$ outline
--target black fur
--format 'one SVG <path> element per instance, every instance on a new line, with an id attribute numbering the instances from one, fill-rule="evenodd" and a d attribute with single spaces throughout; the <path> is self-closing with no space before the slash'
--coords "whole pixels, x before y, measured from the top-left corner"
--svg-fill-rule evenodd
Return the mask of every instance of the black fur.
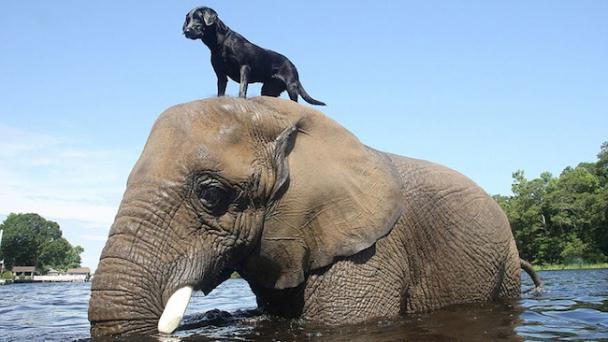
<path id="1" fill-rule="evenodd" d="M 192 10 L 187 14 L 183 28 L 183 32 L 186 37 L 193 40 L 201 39 L 211 52 L 211 62 L 217 77 L 218 96 L 224 96 L 228 77 L 240 84 L 239 97 L 246 97 L 248 83 L 254 83 L 259 82 L 263 83 L 261 95 L 277 97 L 287 89 L 290 99 L 297 102 L 299 94 L 307 103 L 318 105 L 325 105 L 325 103 L 314 99 L 307 94 L 299 80 L 297 69 L 289 59 L 274 51 L 262 48 L 250 42 L 238 33 L 233 31 L 220 20 L 213 9 L 206 7 L 200 7 Z"/>

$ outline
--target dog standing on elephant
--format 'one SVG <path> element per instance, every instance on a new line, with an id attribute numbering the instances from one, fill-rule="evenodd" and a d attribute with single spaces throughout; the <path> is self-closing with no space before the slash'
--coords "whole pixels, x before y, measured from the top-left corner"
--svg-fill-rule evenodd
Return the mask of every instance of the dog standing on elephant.
<path id="1" fill-rule="evenodd" d="M 219 19 L 217 14 L 213 9 L 206 7 L 199 7 L 192 10 L 187 14 L 183 27 L 183 32 L 186 37 L 193 40 L 201 39 L 211 52 L 211 63 L 217 77 L 217 96 L 224 96 L 228 78 L 240 83 L 239 97 L 246 97 L 248 83 L 263 83 L 261 94 L 267 96 L 278 97 L 283 91 L 287 91 L 291 100 L 297 102 L 300 95 L 306 102 L 315 105 L 325 105 L 325 103 L 314 99 L 307 93 L 299 80 L 299 76 L 296 67 L 288 58 L 274 51 L 262 48 L 250 42 L 238 33 L 232 30 Z"/>

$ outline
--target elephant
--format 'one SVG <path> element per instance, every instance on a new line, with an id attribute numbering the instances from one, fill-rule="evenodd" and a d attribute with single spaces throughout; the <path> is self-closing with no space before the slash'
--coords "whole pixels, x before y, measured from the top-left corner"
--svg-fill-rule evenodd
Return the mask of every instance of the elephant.
<path id="1" fill-rule="evenodd" d="M 530 265 L 521 261 L 507 218 L 495 201 L 472 181 L 456 171 L 434 163 L 379 151 L 362 144 L 350 131 L 317 110 L 283 99 L 264 96 L 250 99 L 224 97 L 199 100 L 169 108 L 159 116 L 139 158 L 128 177 L 126 188 L 92 283 L 88 315 L 92 336 L 169 333 L 177 329 L 193 291 L 210 292 L 236 271 L 250 284 L 261 313 L 334 325 L 355 323 L 377 318 L 429 311 L 450 305 L 519 297 L 521 267 L 532 273 Z"/>

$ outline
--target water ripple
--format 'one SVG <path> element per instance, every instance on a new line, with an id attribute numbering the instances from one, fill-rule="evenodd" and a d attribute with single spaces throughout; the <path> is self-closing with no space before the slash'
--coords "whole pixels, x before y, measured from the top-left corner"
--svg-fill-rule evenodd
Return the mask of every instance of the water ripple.
<path id="1" fill-rule="evenodd" d="M 243 280 L 229 280 L 205 297 L 201 294 L 195 294 L 188 309 L 182 327 L 171 337 L 149 336 L 142 340 L 167 342 L 182 341 L 207 341 L 214 340 L 227 341 L 288 340 L 367 341 L 420 340 L 431 341 L 460 340 L 464 341 L 529 340 L 539 341 L 570 340 L 608 340 L 608 270 L 588 271 L 561 271 L 541 272 L 546 291 L 540 297 L 528 292 L 519 301 L 456 306 L 430 313 L 367 322 L 363 324 L 329 327 L 292 320 L 257 315 L 255 298 Z M 87 311 L 90 294 L 90 284 L 18 284 L 0 287 L 0 341 L 54 341 L 89 340 L 89 323 L 87 319 Z M 525 276 L 522 288 L 531 288 L 532 282 Z"/>

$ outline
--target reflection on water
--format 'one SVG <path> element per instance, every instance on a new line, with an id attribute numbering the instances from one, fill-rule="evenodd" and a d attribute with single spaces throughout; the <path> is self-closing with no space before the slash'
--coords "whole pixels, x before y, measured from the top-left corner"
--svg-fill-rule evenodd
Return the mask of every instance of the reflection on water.
<path id="1" fill-rule="evenodd" d="M 524 297 L 518 302 L 524 310 L 520 316 L 524 323 L 515 328 L 519 335 L 527 339 L 540 340 L 560 339 L 577 340 L 608 340 L 608 270 L 574 270 L 570 271 L 563 271 L 541 272 L 540 274 L 547 290 L 543 295 L 537 298 Z"/>
<path id="2" fill-rule="evenodd" d="M 454 306 L 435 312 L 391 319 L 376 320 L 363 324 L 332 327 L 255 315 L 255 299 L 243 280 L 229 280 L 206 297 L 199 295 L 193 298 L 182 326 L 172 337 L 149 336 L 135 339 L 153 341 L 276 340 L 379 341 L 410 340 L 439 341 L 453 340 L 470 341 L 507 340 L 608 340 L 608 270 L 562 271 L 540 272 L 545 284 L 545 292 L 539 297 L 530 292 L 525 294 L 521 300 L 473 305 Z M 86 318 L 90 284 L 19 284 L 0 287 L 0 341 L 89 339 L 89 325 Z M 523 290 L 530 289 L 532 285 L 530 280 L 524 275 Z"/>
<path id="3" fill-rule="evenodd" d="M 87 318 L 88 301 L 90 289 L 89 284 L 75 283 L 64 283 L 56 284 L 46 283 L 44 284 L 17 284 L 0 286 L 0 341 L 9 341 L 72 340 L 88 336 L 89 325 Z"/>

